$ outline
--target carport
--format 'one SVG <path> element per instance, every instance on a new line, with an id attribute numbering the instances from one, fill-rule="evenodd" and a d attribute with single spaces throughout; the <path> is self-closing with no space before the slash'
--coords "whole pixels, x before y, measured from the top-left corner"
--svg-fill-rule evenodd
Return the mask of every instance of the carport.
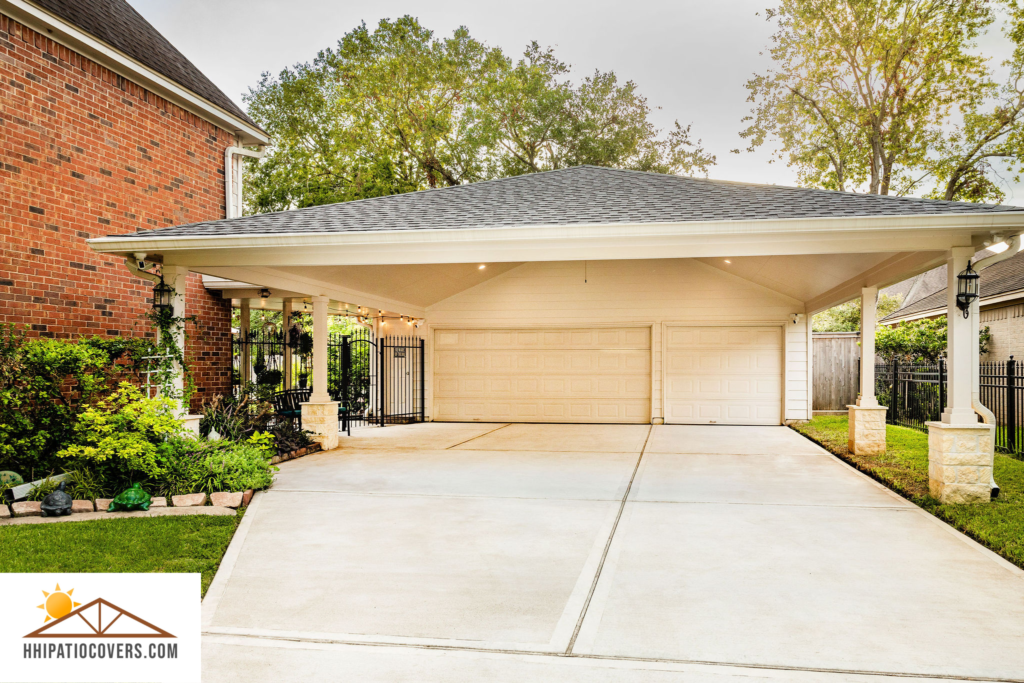
<path id="1" fill-rule="evenodd" d="M 161 264 L 166 278 L 177 283 L 176 310 L 184 310 L 184 273 L 195 272 L 266 290 L 269 299 L 311 306 L 314 320 L 312 397 L 303 406 L 303 420 L 328 450 L 337 444 L 337 406 L 328 390 L 328 311 L 372 317 L 378 336 L 395 320 L 412 322 L 425 344 L 425 418 L 469 422 L 779 425 L 811 417 L 810 317 L 822 309 L 860 297 L 867 330 L 878 289 L 946 262 L 949 288 L 950 351 L 948 404 L 941 422 L 933 422 L 932 491 L 945 502 L 986 502 L 991 492 L 992 425 L 978 423 L 985 411 L 974 403 L 978 314 L 963 318 L 956 302 L 958 280 L 978 250 L 1021 234 L 1024 224 L 1021 208 L 743 184 L 594 167 L 576 167 L 448 188 L 89 240 L 97 251 Z M 862 395 L 851 413 L 850 445 L 856 453 L 884 449 L 884 411 L 874 399 L 873 364 L 868 348 L 862 356 Z"/>

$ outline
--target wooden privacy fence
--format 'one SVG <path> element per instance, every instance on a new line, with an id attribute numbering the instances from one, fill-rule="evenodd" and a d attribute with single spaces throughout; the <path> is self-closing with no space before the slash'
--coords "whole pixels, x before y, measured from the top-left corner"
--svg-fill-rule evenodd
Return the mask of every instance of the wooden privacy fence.
<path id="1" fill-rule="evenodd" d="M 860 332 L 813 333 L 812 351 L 813 383 L 813 411 L 826 411 L 847 412 L 847 406 L 855 403 L 859 392 L 860 370 L 859 366 L 860 358 Z"/>

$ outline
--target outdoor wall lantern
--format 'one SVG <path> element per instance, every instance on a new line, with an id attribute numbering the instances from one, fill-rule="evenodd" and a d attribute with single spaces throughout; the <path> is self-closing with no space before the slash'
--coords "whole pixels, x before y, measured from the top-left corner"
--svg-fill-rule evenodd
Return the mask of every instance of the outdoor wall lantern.
<path id="1" fill-rule="evenodd" d="M 968 267 L 957 276 L 958 286 L 956 302 L 959 309 L 963 312 L 964 318 L 968 318 L 971 305 L 979 297 L 979 275 L 968 262 Z"/>
<path id="2" fill-rule="evenodd" d="M 270 297 L 271 293 L 271 291 L 267 288 L 262 288 L 260 291 L 260 296 L 262 299 L 266 299 Z"/>
<path id="3" fill-rule="evenodd" d="M 153 287 L 153 309 L 161 313 L 165 311 L 173 311 L 173 300 L 174 290 L 171 286 L 166 284 L 161 276 L 160 282 Z"/>

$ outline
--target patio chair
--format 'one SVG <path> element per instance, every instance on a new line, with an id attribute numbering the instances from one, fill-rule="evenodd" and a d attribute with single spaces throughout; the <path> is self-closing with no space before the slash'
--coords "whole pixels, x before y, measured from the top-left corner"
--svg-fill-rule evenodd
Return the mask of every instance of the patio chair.
<path id="1" fill-rule="evenodd" d="M 276 414 L 286 418 L 298 419 L 300 430 L 302 426 L 302 417 L 301 404 L 309 401 L 312 391 L 311 387 L 279 391 L 270 398 Z M 339 402 L 338 417 L 342 424 L 342 429 L 351 437 L 351 425 L 346 407 Z"/>

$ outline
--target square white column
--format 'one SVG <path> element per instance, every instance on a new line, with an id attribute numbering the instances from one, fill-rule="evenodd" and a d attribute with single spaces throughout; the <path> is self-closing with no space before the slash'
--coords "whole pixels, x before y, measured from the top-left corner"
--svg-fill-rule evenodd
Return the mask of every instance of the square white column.
<path id="1" fill-rule="evenodd" d="M 338 421 L 338 402 L 331 400 L 328 383 L 328 337 L 329 333 L 328 320 L 328 296 L 313 296 L 313 382 L 312 393 L 308 402 L 302 404 L 302 420 L 303 428 L 311 431 L 324 450 L 329 450 L 337 447 L 339 434 Z"/>
<path id="2" fill-rule="evenodd" d="M 861 306 L 861 378 L 860 393 L 856 405 L 848 406 L 848 448 L 851 453 L 857 455 L 882 455 L 886 449 L 886 407 L 879 406 L 875 393 L 875 342 L 877 295 L 877 287 L 867 287 L 862 289 Z"/>
<path id="3" fill-rule="evenodd" d="M 956 306 L 957 286 L 957 275 L 964 270 L 975 253 L 973 247 L 956 247 L 951 250 L 951 255 L 947 262 L 947 355 L 948 377 L 947 406 L 943 412 L 941 421 L 946 424 L 961 425 L 973 425 L 978 423 L 977 416 L 972 405 L 973 381 L 974 370 L 971 365 L 975 355 L 972 349 L 972 343 L 976 344 L 977 336 L 978 316 L 964 317 L 963 312 Z M 972 333 L 972 325 L 975 329 Z"/>

